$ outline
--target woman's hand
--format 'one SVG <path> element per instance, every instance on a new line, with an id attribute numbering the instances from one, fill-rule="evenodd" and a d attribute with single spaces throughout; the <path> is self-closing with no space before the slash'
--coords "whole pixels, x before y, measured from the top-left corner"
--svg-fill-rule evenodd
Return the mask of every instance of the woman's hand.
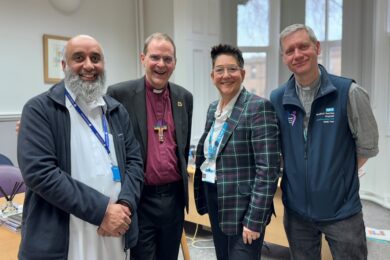
<path id="1" fill-rule="evenodd" d="M 251 244 L 252 242 L 260 237 L 260 233 L 258 232 L 253 231 L 244 226 L 243 227 L 243 231 L 242 235 L 244 243 L 245 244 Z"/>

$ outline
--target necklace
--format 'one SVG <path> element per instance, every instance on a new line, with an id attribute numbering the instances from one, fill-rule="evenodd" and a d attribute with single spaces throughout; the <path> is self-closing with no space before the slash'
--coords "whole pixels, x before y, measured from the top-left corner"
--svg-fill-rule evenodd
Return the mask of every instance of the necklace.
<path id="1" fill-rule="evenodd" d="M 150 92 L 152 91 L 147 91 L 148 98 L 156 121 L 153 128 L 156 133 L 157 133 L 159 140 L 160 144 L 164 142 L 164 131 L 168 131 L 168 126 L 164 118 L 165 118 L 166 109 L 167 105 L 167 101 L 164 98 L 163 94 L 158 93 L 156 102 L 152 102 L 153 98 L 154 98 L 153 93 Z M 163 106 L 162 113 L 157 113 L 155 110 L 155 104 L 156 106 L 160 102 L 159 98 L 163 99 L 161 101 Z M 161 114 L 161 117 L 158 116 L 158 114 Z"/>

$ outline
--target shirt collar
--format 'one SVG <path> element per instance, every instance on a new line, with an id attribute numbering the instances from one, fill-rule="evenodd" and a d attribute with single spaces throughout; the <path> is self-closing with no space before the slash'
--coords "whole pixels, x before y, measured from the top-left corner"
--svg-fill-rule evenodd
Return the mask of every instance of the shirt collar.
<path id="1" fill-rule="evenodd" d="M 226 120 L 231 114 L 234 106 L 243 88 L 243 85 L 241 85 L 240 89 L 236 94 L 229 102 L 228 104 L 224 106 L 224 107 L 221 112 L 221 104 L 222 100 L 220 97 L 217 108 L 214 114 L 214 117 L 217 119 Z"/>
<path id="2" fill-rule="evenodd" d="M 300 92 L 303 91 L 311 92 L 312 90 L 315 94 L 313 95 L 316 95 L 319 89 L 321 82 L 321 72 L 319 68 L 319 77 L 313 82 L 309 85 L 307 86 L 303 86 L 298 83 L 299 82 L 295 80 L 296 93 L 299 95 Z"/>

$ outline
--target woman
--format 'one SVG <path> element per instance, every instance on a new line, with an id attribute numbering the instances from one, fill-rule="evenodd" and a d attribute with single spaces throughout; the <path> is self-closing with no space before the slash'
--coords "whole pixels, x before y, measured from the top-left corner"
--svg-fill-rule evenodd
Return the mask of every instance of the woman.
<path id="1" fill-rule="evenodd" d="M 199 142 L 197 149 L 195 180 L 194 184 L 196 206 L 199 214 L 209 213 L 210 222 L 217 256 L 218 260 L 249 259 L 260 259 L 266 225 L 269 221 L 273 206 L 273 198 L 277 185 L 279 165 L 279 148 L 277 119 L 273 108 L 270 102 L 248 92 L 242 85 L 245 76 L 244 61 L 240 49 L 227 45 L 217 45 L 211 49 L 212 67 L 211 77 L 220 94 L 220 99 L 209 106 L 205 130 Z"/>

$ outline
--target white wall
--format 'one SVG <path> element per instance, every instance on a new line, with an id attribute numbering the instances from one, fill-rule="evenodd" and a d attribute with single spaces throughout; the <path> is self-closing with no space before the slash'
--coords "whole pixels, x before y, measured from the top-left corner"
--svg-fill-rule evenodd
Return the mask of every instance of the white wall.
<path id="1" fill-rule="evenodd" d="M 14 165 L 17 165 L 16 151 L 16 147 L 17 137 L 15 130 L 16 123 L 19 117 L 20 116 L 6 116 L 8 117 L 3 116 L 0 120 L 0 153 L 6 156 L 12 161 Z"/>
<path id="2" fill-rule="evenodd" d="M 4 153 L 16 163 L 16 142 L 14 122 L 19 116 L 26 101 L 32 97 L 48 89 L 50 85 L 43 83 L 43 57 L 42 34 L 49 34 L 71 37 L 78 34 L 88 34 L 100 41 L 104 49 L 106 57 L 107 83 L 110 84 L 136 77 L 138 56 L 137 43 L 137 35 L 135 0 L 81 0 L 81 4 L 78 10 L 70 14 L 59 13 L 47 0 L 0 0 L 0 72 L 1 76 L 0 91 L 0 153 Z"/>
<path id="3" fill-rule="evenodd" d="M 305 0 L 296 0 L 292 1 L 288 0 L 281 0 L 280 21 L 280 32 L 286 27 L 292 24 L 298 23 L 305 24 Z M 281 57 L 280 55 L 279 62 L 279 85 L 287 81 L 291 75 L 291 73 L 282 61 Z"/>
<path id="4" fill-rule="evenodd" d="M 343 30 L 342 53 L 342 69 L 341 73 L 343 76 L 353 78 L 359 84 L 363 86 L 369 93 L 372 96 L 371 90 L 373 85 L 373 72 L 372 59 L 374 50 L 372 46 L 375 40 L 373 27 L 374 17 L 374 1 L 356 0 L 343 0 Z"/>
<path id="5" fill-rule="evenodd" d="M 374 158 L 370 159 L 365 167 L 367 174 L 360 179 L 361 186 L 360 191 L 362 198 L 369 199 L 378 203 L 385 207 L 390 208 L 390 178 L 389 169 L 390 147 L 390 91 L 389 87 L 390 83 L 389 73 L 390 63 L 390 5 L 389 0 L 376 0 L 374 8 L 374 41 L 372 61 L 373 67 L 373 84 L 370 89 L 371 91 L 371 99 L 374 113 L 378 124 L 379 132 L 379 154 Z"/>
<path id="6" fill-rule="evenodd" d="M 103 46 L 106 55 L 107 83 L 109 84 L 135 77 L 137 52 L 136 47 L 136 34 L 134 0 L 116 0 L 112 1 L 98 0 L 81 0 L 80 8 L 72 14 L 63 14 L 54 9 L 48 0 L 0 0 L 0 34 L 1 38 L 0 45 L 0 69 L 1 73 L 0 94 L 0 114 L 20 113 L 24 104 L 29 98 L 47 89 L 51 85 L 45 85 L 43 81 L 43 57 L 42 34 L 50 34 L 68 36 L 73 36 L 79 34 L 88 34 L 96 38 Z"/>
<path id="7" fill-rule="evenodd" d="M 144 43 L 145 39 L 152 34 L 156 32 L 167 33 L 175 42 L 174 31 L 174 13 L 173 0 L 137 0 L 141 8 L 142 13 L 140 18 L 142 22 L 141 29 L 140 27 L 141 32 L 140 47 L 139 53 L 143 52 Z M 175 82 L 175 70 L 170 79 L 170 81 Z M 144 75 L 144 69 L 141 64 L 142 69 L 141 70 L 142 75 Z M 179 67 L 182 60 L 178 59 Z"/>
<path id="8" fill-rule="evenodd" d="M 174 37 L 174 13 L 173 0 L 140 0 L 143 2 L 144 26 L 144 37 L 146 38 L 151 34 L 157 32 L 162 32 L 167 34 L 172 37 Z"/>
<path id="9" fill-rule="evenodd" d="M 174 36 L 177 47 L 178 61 L 175 78 L 176 82 L 182 85 L 192 92 L 194 98 L 194 102 L 191 143 L 196 145 L 202 133 L 203 133 L 206 120 L 207 109 L 210 103 L 218 98 L 216 87 L 212 83 L 210 75 L 211 71 L 211 60 L 210 55 L 211 47 L 219 43 L 221 35 L 221 7 L 225 0 L 174 0 L 174 13 L 175 17 L 174 22 Z"/>

